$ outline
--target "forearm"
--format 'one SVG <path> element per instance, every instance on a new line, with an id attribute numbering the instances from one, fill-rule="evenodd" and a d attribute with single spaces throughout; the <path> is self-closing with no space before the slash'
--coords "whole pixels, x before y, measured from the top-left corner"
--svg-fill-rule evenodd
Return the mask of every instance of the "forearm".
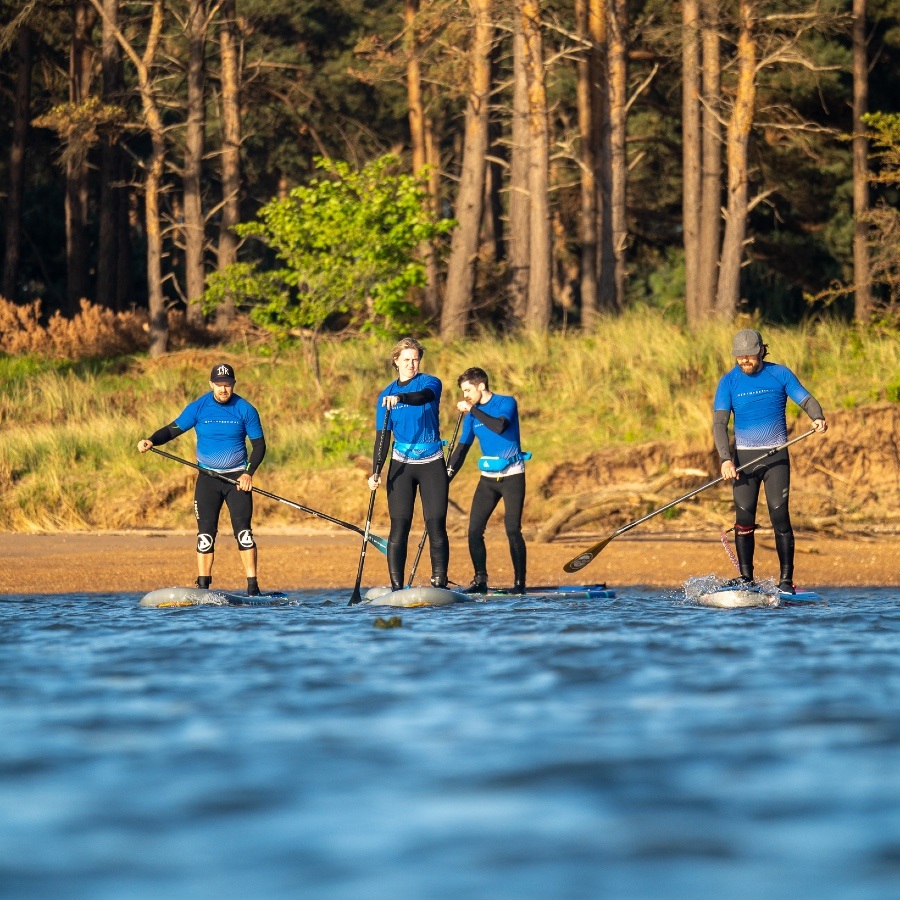
<path id="1" fill-rule="evenodd" d="M 799 404 L 813 421 L 825 419 L 824 413 L 820 404 L 812 395 L 810 395 Z"/>
<path id="2" fill-rule="evenodd" d="M 487 414 L 478 407 L 475 406 L 471 408 L 470 413 L 476 419 L 486 426 L 492 432 L 498 434 L 502 434 L 509 425 L 509 421 L 503 417 L 494 417 Z"/>
<path id="3" fill-rule="evenodd" d="M 169 442 L 184 432 L 180 429 L 174 422 L 160 429 L 147 438 L 153 446 L 159 446 Z"/>
<path id="4" fill-rule="evenodd" d="M 451 480 L 464 464 L 466 457 L 472 445 L 460 443 L 455 449 L 448 463 L 448 473 Z"/>
<path id="5" fill-rule="evenodd" d="M 721 461 L 726 461 L 731 459 L 731 450 L 728 435 L 728 423 L 731 413 L 726 410 L 714 410 L 713 435 L 717 452 Z"/>
<path id="6" fill-rule="evenodd" d="M 429 387 L 423 390 L 412 392 L 403 392 L 395 394 L 399 401 L 407 405 L 416 406 L 421 406 L 433 401 L 435 398 L 435 394 Z"/>
<path id="7" fill-rule="evenodd" d="M 257 439 L 251 439 L 251 452 L 249 458 L 247 469 L 247 473 L 252 477 L 255 473 L 263 460 L 266 452 L 266 442 L 264 437 Z"/>

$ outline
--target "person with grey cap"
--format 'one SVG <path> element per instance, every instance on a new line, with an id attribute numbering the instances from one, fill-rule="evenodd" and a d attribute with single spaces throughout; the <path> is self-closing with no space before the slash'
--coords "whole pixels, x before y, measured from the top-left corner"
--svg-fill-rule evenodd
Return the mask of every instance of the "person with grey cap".
<path id="1" fill-rule="evenodd" d="M 757 465 L 738 474 L 736 468 L 787 442 L 786 404 L 789 397 L 808 414 L 816 431 L 825 433 L 827 426 L 822 407 L 788 367 L 764 361 L 768 350 L 758 330 L 744 329 L 735 334 L 732 353 L 737 365 L 720 379 L 714 398 L 713 436 L 721 462 L 721 475 L 732 482 L 736 514 L 735 543 L 742 582 L 752 583 L 754 578 L 755 521 L 760 488 L 764 485 L 780 565 L 779 590 L 793 594 L 794 536 L 789 515 L 790 461 L 786 448 L 764 459 Z M 734 419 L 735 456 L 729 446 L 728 423 L 733 413 Z"/>
<path id="2" fill-rule="evenodd" d="M 198 464 L 209 472 L 227 476 L 237 483 L 233 484 L 201 472 L 195 485 L 194 510 L 198 525 L 197 547 L 198 587 L 208 589 L 211 585 L 218 521 L 223 504 L 227 504 L 246 576 L 249 596 L 259 595 L 257 572 L 257 548 L 252 531 L 252 478 L 266 453 L 266 443 L 258 412 L 248 401 L 234 393 L 235 370 L 226 362 L 213 367 L 209 378 L 210 391 L 188 405 L 174 421 L 138 443 L 137 448 L 142 453 L 172 440 L 192 428 L 196 431 Z M 246 444 L 248 438 L 252 446 L 248 457 Z"/>

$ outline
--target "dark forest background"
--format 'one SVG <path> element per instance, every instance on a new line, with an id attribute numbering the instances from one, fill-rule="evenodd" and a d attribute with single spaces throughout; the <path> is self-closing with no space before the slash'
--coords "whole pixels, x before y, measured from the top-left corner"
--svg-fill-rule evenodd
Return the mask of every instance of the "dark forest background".
<path id="1" fill-rule="evenodd" d="M 42 314 L 76 315 L 85 300 L 117 312 L 145 310 L 154 354 L 166 350 L 172 310 L 198 329 L 228 326 L 243 300 L 226 292 L 215 309 L 203 304 L 212 274 L 242 263 L 274 264 L 273 249 L 233 231 L 272 201 L 323 175 L 315 160 L 345 161 L 356 171 L 391 153 L 399 172 L 421 175 L 423 209 L 433 219 L 454 218 L 456 225 L 423 241 L 416 252 L 426 277 L 410 294 L 419 320 L 451 339 L 480 324 L 501 328 L 593 327 L 630 304 L 652 304 L 689 326 L 746 312 L 781 323 L 820 313 L 866 321 L 896 312 L 898 284 L 897 163 L 900 129 L 900 14 L 895 0 L 388 0 L 16 0 L 0 0 L 0 234 L 4 235 L 2 295 L 18 307 L 40 300 Z M 357 328 L 376 315 L 360 296 L 322 314 L 323 328 Z"/>

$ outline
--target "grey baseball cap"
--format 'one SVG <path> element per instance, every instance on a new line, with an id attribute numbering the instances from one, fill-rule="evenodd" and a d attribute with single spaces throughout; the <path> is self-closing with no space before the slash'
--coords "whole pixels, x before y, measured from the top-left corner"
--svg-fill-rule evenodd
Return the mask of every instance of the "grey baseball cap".
<path id="1" fill-rule="evenodd" d="M 750 329 L 743 329 L 736 334 L 733 341 L 733 356 L 753 356 L 762 352 L 763 346 L 763 341 L 761 335 L 758 331 Z"/>

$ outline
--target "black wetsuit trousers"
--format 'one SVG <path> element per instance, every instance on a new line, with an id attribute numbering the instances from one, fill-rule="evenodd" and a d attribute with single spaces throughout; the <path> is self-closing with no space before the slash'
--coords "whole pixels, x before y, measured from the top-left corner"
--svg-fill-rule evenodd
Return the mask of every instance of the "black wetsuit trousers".
<path id="1" fill-rule="evenodd" d="M 253 509 L 253 492 L 239 490 L 237 486 L 206 474 L 200 474 L 197 479 L 194 498 L 194 509 L 198 527 L 198 549 L 208 547 L 199 552 L 212 552 L 218 528 L 218 522 L 223 504 L 227 504 L 231 518 L 234 535 L 241 549 L 251 549 L 254 545 L 251 522 Z M 237 480 L 244 471 L 225 473 L 227 477 Z M 201 540 L 203 535 L 208 536 L 208 541 Z"/>
<path id="2" fill-rule="evenodd" d="M 790 475 L 790 459 L 786 448 L 739 474 L 733 485 L 733 491 L 736 513 L 735 545 L 742 575 L 753 578 L 753 559 L 755 547 L 754 531 L 760 488 L 764 485 L 769 515 L 775 536 L 775 542 L 781 569 L 781 580 L 793 580 L 794 538 L 789 511 Z M 737 449 L 736 454 L 736 464 L 740 466 L 760 456 L 765 451 L 760 449 Z"/>
<path id="3" fill-rule="evenodd" d="M 416 495 L 420 494 L 424 519 L 429 541 L 429 549 L 433 579 L 446 581 L 449 559 L 449 544 L 446 525 L 448 501 L 448 479 L 445 460 L 441 457 L 426 463 L 411 464 L 392 459 L 387 478 L 387 497 L 391 524 L 387 556 L 392 587 L 396 589 L 404 585 L 408 539 L 411 528 Z"/>
<path id="4" fill-rule="evenodd" d="M 468 543 L 476 580 L 487 580 L 487 557 L 484 534 L 489 520 L 500 500 L 504 500 L 504 522 L 514 570 L 514 583 L 524 587 L 526 579 L 526 547 L 521 529 L 521 525 L 526 487 L 525 472 L 500 478 L 481 477 L 473 497 L 468 532 Z"/>

